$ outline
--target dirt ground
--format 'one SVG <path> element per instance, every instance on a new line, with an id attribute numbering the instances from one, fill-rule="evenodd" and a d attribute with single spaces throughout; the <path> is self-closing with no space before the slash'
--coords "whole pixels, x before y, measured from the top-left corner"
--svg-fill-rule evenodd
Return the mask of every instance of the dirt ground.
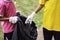
<path id="1" fill-rule="evenodd" d="M 37 40 L 44 40 L 43 35 L 43 30 L 41 26 L 38 30 L 37 28 L 38 34 Z M 54 40 L 54 38 L 51 39 Z"/>

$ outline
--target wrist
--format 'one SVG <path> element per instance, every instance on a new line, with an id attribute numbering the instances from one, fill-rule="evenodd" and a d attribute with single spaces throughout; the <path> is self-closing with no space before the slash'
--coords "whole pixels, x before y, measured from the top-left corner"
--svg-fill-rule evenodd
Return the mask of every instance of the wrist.
<path id="1" fill-rule="evenodd" d="M 32 15 L 35 15 L 37 13 L 33 12 L 32 11 Z"/>

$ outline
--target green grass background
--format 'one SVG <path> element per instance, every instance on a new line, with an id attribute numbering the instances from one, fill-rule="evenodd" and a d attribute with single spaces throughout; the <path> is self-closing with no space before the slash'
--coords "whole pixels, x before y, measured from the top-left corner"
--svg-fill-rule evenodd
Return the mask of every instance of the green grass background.
<path id="1" fill-rule="evenodd" d="M 16 2 L 16 9 L 20 11 L 21 11 L 22 15 L 27 16 L 31 14 L 35 9 L 38 5 L 39 4 L 39 0 L 15 0 Z M 42 11 L 42 9 L 39 13 L 38 11 L 38 15 L 37 13 L 33 20 L 36 24 L 37 27 L 39 28 L 41 26 L 42 22 L 42 16 L 43 18 L 42 14 L 43 16 Z M 3 36 L 2 29 L 0 26 L 0 40 L 3 40 Z"/>
<path id="2" fill-rule="evenodd" d="M 22 14 L 26 16 L 30 15 L 35 9 L 39 4 L 39 0 L 16 0 L 17 4 L 16 2 L 16 6 L 17 10 L 21 11 Z M 37 26 L 38 27 L 40 27 L 42 23 L 42 10 L 39 12 L 38 13 L 34 18 L 35 19 L 33 19 Z"/>

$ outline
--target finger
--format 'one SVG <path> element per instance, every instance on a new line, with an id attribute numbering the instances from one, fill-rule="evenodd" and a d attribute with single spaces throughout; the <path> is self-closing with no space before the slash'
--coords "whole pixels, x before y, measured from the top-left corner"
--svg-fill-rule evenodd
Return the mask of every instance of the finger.
<path id="1" fill-rule="evenodd" d="M 27 21 L 26 19 L 25 24 L 27 24 L 28 19 Z"/>
<path id="2" fill-rule="evenodd" d="M 25 24 L 29 23 L 29 22 L 28 18 L 25 22 Z"/>
<path id="3" fill-rule="evenodd" d="M 31 19 L 30 24 L 32 24 L 32 20 Z"/>

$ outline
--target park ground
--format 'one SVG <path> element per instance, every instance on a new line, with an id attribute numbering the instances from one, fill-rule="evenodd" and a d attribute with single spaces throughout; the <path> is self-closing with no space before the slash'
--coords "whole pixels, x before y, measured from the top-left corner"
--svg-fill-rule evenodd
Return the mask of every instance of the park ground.
<path id="1" fill-rule="evenodd" d="M 37 29 L 38 33 L 38 35 L 37 40 L 44 40 L 43 34 L 43 30 L 41 26 L 40 28 Z M 54 40 L 54 38 L 51 39 Z"/>

